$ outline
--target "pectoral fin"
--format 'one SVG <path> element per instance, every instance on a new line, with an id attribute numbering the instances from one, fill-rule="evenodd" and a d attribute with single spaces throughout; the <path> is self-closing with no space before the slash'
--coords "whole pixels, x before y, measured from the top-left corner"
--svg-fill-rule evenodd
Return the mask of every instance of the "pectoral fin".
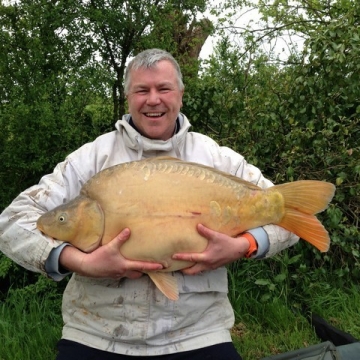
<path id="1" fill-rule="evenodd" d="M 149 276 L 156 286 L 168 299 L 176 301 L 179 297 L 178 285 L 177 282 L 176 277 L 171 274 L 173 273 L 167 272 L 149 272 L 148 274 Z"/>

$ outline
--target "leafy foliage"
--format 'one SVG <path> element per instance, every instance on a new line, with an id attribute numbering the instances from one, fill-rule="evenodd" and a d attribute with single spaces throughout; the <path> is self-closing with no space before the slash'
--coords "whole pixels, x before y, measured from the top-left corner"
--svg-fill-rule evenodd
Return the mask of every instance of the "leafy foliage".
<path id="1" fill-rule="evenodd" d="M 303 0 L 290 5 L 286 2 L 277 1 L 272 4 L 260 2 L 259 8 L 264 18 L 273 20 L 273 25 L 264 26 L 262 35 L 268 31 L 273 37 L 275 30 L 286 28 L 301 31 L 305 40 L 302 52 L 294 53 L 284 62 L 271 52 L 267 53 L 258 44 L 259 38 L 251 31 L 246 29 L 241 33 L 245 46 L 240 48 L 224 36 L 203 71 L 201 78 L 186 99 L 185 112 L 189 115 L 197 129 L 209 134 L 221 143 L 229 146 L 241 153 L 252 163 L 263 169 L 264 173 L 276 183 L 301 179 L 311 179 L 326 180 L 337 185 L 336 195 L 330 207 L 319 217 L 331 235 L 332 247 L 328 254 L 322 255 L 304 244 L 300 244 L 289 251 L 293 261 L 289 266 L 294 272 L 293 278 L 304 282 L 298 282 L 296 286 L 305 289 L 310 282 L 323 280 L 324 274 L 331 272 L 337 279 L 350 282 L 359 278 L 359 230 L 360 188 L 359 175 L 360 153 L 359 140 L 359 65 L 357 59 L 359 55 L 359 5 L 351 2 L 334 2 L 334 6 L 328 7 L 326 2 L 316 2 L 316 10 Z M 280 270 L 274 278 L 283 277 L 284 270 L 275 259 L 269 262 Z M 266 275 L 266 283 L 272 286 L 274 277 L 273 271 Z M 299 19 L 293 11 L 303 9 L 303 14 Z"/>

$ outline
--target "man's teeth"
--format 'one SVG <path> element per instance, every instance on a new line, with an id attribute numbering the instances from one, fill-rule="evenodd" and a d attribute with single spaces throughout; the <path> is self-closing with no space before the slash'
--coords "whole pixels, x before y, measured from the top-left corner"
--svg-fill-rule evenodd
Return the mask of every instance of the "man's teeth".
<path id="1" fill-rule="evenodd" d="M 162 113 L 146 113 L 144 114 L 148 117 L 160 117 L 164 114 Z"/>

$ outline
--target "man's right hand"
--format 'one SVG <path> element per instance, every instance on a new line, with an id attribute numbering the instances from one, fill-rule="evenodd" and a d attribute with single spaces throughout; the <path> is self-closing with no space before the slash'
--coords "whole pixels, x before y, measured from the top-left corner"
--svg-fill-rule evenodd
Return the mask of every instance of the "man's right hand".
<path id="1" fill-rule="evenodd" d="M 161 264 L 142 261 L 135 261 L 124 258 L 120 253 L 120 249 L 124 242 L 128 240 L 130 236 L 130 229 L 126 228 L 119 233 L 114 239 L 107 244 L 98 248 L 90 253 L 85 253 L 72 246 L 66 246 L 61 252 L 59 261 L 62 266 L 70 271 L 77 273 L 83 276 L 102 278 L 108 278 L 119 279 L 123 277 L 134 279 L 141 277 L 143 272 L 160 270 L 164 267 Z"/>

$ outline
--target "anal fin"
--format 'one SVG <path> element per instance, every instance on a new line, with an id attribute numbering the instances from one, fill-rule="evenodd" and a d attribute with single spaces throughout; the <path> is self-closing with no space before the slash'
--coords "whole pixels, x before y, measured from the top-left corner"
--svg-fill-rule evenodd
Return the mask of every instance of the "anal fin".
<path id="1" fill-rule="evenodd" d="M 171 274 L 173 273 L 167 272 L 149 272 L 147 273 L 158 289 L 169 299 L 174 301 L 178 300 L 179 296 L 178 286 L 176 277 Z"/>

